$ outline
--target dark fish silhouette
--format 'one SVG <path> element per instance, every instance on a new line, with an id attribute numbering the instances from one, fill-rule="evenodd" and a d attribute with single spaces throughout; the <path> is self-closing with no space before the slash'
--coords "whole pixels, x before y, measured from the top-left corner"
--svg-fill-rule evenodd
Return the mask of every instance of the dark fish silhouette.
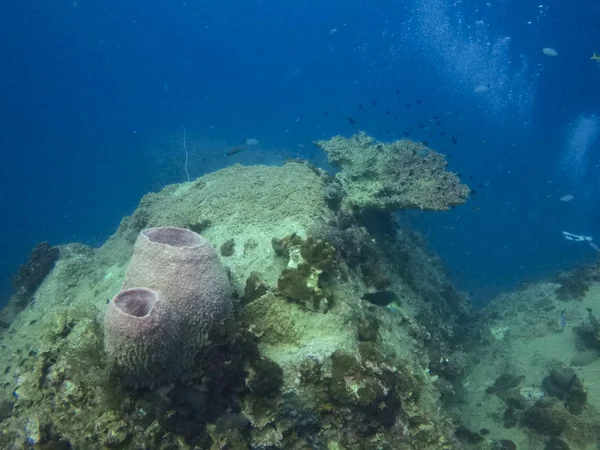
<path id="1" fill-rule="evenodd" d="M 363 109 L 363 105 L 361 104 L 358 105 L 359 109 L 363 110 L 361 109 Z"/>
<path id="2" fill-rule="evenodd" d="M 391 113 L 390 109 L 389 111 L 388 109 L 385 113 L 385 115 L 390 115 Z"/>
<path id="3" fill-rule="evenodd" d="M 399 297 L 394 293 L 390 291 L 379 291 L 372 293 L 367 293 L 363 294 L 362 299 L 368 301 L 373 304 L 380 306 L 386 306 L 393 302 L 399 302 Z"/>
<path id="4" fill-rule="evenodd" d="M 399 94 L 400 90 L 399 92 L 399 89 L 396 89 L 395 92 L 397 94 Z"/>
<path id="5" fill-rule="evenodd" d="M 405 131 L 404 130 L 403 135 L 408 137 L 409 135 L 410 137 L 410 133 L 407 131 Z"/>
<path id="6" fill-rule="evenodd" d="M 326 112 L 325 110 L 324 115 L 327 116 L 328 114 L 327 110 Z"/>
<path id="7" fill-rule="evenodd" d="M 453 144 L 457 144 L 458 143 L 458 139 L 454 136 L 453 137 L 452 135 L 451 140 Z"/>
<path id="8" fill-rule="evenodd" d="M 228 157 L 234 155 L 244 150 L 244 148 L 243 146 L 239 146 L 231 149 L 224 154 Z"/>
<path id="9" fill-rule="evenodd" d="M 422 100 L 418 99 L 416 101 L 417 104 L 421 105 L 422 104 Z"/>
<path id="10" fill-rule="evenodd" d="M 441 117 L 438 115 L 434 115 L 432 119 L 435 120 L 437 120 Z"/>
<path id="11" fill-rule="evenodd" d="M 440 136 L 443 136 L 447 134 L 445 133 L 447 132 L 443 131 L 441 133 L 440 131 Z"/>
<path id="12" fill-rule="evenodd" d="M 423 143 L 422 144 L 426 146 L 429 146 L 429 141 L 425 140 L 421 142 Z"/>
<path id="13" fill-rule="evenodd" d="M 373 106 L 376 106 L 378 102 L 377 100 L 373 100 L 372 103 Z"/>
<path id="14" fill-rule="evenodd" d="M 349 116 L 345 119 L 352 125 L 356 125 L 357 122 L 356 121 L 352 116 Z"/>
<path id="15" fill-rule="evenodd" d="M 412 106 L 411 105 L 410 103 L 406 103 L 405 106 L 406 109 L 408 109 Z"/>

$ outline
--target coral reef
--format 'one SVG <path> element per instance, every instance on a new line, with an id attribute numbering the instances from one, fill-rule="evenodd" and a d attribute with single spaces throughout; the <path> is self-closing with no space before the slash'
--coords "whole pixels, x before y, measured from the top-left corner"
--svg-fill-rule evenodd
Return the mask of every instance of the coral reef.
<path id="1" fill-rule="evenodd" d="M 600 282 L 600 272 L 598 264 L 590 264 L 574 268 L 569 271 L 563 271 L 558 273 L 556 277 L 558 283 L 560 283 L 560 287 L 557 288 L 556 293 L 559 299 L 565 301 L 583 298 L 592 283 Z"/>
<path id="2" fill-rule="evenodd" d="M 21 310 L 23 310 L 32 299 L 33 295 L 45 278 L 50 272 L 59 257 L 60 252 L 58 247 L 50 246 L 48 242 L 42 242 L 32 249 L 28 261 L 19 267 L 17 274 L 13 277 L 12 282 L 15 293 L 10 299 L 8 305 L 0 313 L 0 328 L 7 328 Z"/>
<path id="3" fill-rule="evenodd" d="M 35 302 L 18 314 L 1 339 L 5 350 L 0 357 L 0 448 L 145 449 L 246 449 L 433 450 L 461 448 L 450 415 L 442 407 L 441 397 L 458 388 L 458 380 L 468 371 L 463 338 L 469 311 L 465 297 L 451 286 L 440 265 L 416 234 L 408 231 L 385 210 L 373 214 L 346 208 L 347 189 L 316 167 L 292 161 L 281 167 L 236 166 L 145 196 L 135 212 L 123 220 L 115 234 L 97 251 L 78 245 L 62 246 L 59 260 L 35 293 Z M 189 229 L 203 232 L 202 238 Z"/>
<path id="4" fill-rule="evenodd" d="M 336 253 L 334 248 L 326 242 L 310 237 L 306 241 L 295 233 L 282 239 L 273 238 L 272 242 L 275 253 L 287 259 L 287 266 L 282 272 L 277 282 L 278 291 L 284 296 L 295 301 L 301 302 L 304 306 L 313 311 L 328 312 L 334 297 L 328 290 L 323 288 L 322 278 L 331 275 L 334 269 Z"/>
<path id="5" fill-rule="evenodd" d="M 29 260 L 19 268 L 18 272 L 13 278 L 13 286 L 17 292 L 16 295 L 20 297 L 26 297 L 32 294 L 39 286 L 43 280 L 51 270 L 59 256 L 59 248 L 50 246 L 47 242 L 40 242 L 31 252 Z"/>
<path id="6" fill-rule="evenodd" d="M 430 210 L 445 210 L 451 207 L 465 202 L 470 192 L 469 188 L 461 183 L 457 175 L 446 170 L 447 163 L 443 155 L 434 151 L 422 144 L 407 140 L 401 140 L 390 143 L 378 142 L 362 131 L 350 138 L 338 136 L 326 141 L 316 141 L 316 145 L 327 153 L 329 162 L 342 170 L 335 177 L 345 193 L 342 199 L 338 189 L 329 188 L 328 202 L 335 206 L 339 201 L 351 208 L 366 210 L 371 209 L 388 211 L 411 208 Z"/>

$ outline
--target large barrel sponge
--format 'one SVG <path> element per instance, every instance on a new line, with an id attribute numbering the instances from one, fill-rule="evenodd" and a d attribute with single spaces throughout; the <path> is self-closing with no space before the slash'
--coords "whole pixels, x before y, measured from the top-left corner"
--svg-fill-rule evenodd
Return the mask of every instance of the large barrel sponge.
<path id="1" fill-rule="evenodd" d="M 141 232 L 134 246 L 133 254 L 125 278 L 124 289 L 133 288 L 141 286 L 157 291 L 164 300 L 171 316 L 181 331 L 181 341 L 177 351 L 182 357 L 180 363 L 184 366 L 191 364 L 198 351 L 205 343 L 211 328 L 222 323 L 231 316 L 233 308 L 231 287 L 227 273 L 210 243 L 199 235 L 187 229 L 171 227 L 146 229 Z"/>
<path id="2" fill-rule="evenodd" d="M 105 316 L 105 347 L 112 363 L 125 383 L 134 386 L 155 384 L 177 375 L 173 349 L 179 339 L 179 331 L 175 323 L 171 320 L 170 315 L 165 303 L 157 292 L 149 289 L 141 288 L 123 290 L 109 302 Z"/>

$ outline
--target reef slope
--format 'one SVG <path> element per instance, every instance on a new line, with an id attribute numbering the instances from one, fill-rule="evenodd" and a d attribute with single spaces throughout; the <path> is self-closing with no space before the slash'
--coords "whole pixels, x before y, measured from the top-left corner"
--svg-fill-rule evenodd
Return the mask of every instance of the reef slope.
<path id="1" fill-rule="evenodd" d="M 467 299 L 450 285 L 437 258 L 428 252 L 419 236 L 405 229 L 388 211 L 352 215 L 331 201 L 331 176 L 308 164 L 293 162 L 277 167 L 237 165 L 145 196 L 133 214 L 124 218 L 115 234 L 98 250 L 78 244 L 61 245 L 59 259 L 23 309 L 3 330 L 0 360 L 0 448 L 261 449 L 446 449 L 459 448 L 451 421 L 440 408 L 440 397 L 453 381 L 440 383 L 445 369 L 438 366 L 434 375 L 431 362 L 460 354 L 460 327 L 470 316 Z M 196 363 L 195 375 L 183 381 L 149 389 L 127 390 L 112 374 L 104 352 L 102 320 L 108 300 L 120 291 L 136 238 L 142 229 L 163 226 L 190 228 L 212 243 L 227 268 L 234 291 L 235 320 L 216 331 Z"/>

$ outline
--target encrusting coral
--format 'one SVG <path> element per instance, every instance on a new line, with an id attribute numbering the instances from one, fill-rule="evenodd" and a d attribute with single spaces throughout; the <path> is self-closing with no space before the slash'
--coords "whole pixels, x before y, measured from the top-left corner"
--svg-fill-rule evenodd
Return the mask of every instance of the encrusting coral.
<path id="1" fill-rule="evenodd" d="M 390 211 L 409 208 L 428 210 L 446 210 L 453 206 L 464 203 L 468 197 L 470 189 L 462 183 L 456 174 L 446 170 L 447 163 L 443 155 L 422 144 L 408 140 L 401 140 L 390 143 L 378 142 L 363 131 L 350 138 L 338 136 L 326 141 L 318 141 L 314 144 L 327 153 L 329 162 L 342 170 L 336 177 L 346 194 L 341 203 L 353 208 L 365 210 L 370 209 Z"/>

